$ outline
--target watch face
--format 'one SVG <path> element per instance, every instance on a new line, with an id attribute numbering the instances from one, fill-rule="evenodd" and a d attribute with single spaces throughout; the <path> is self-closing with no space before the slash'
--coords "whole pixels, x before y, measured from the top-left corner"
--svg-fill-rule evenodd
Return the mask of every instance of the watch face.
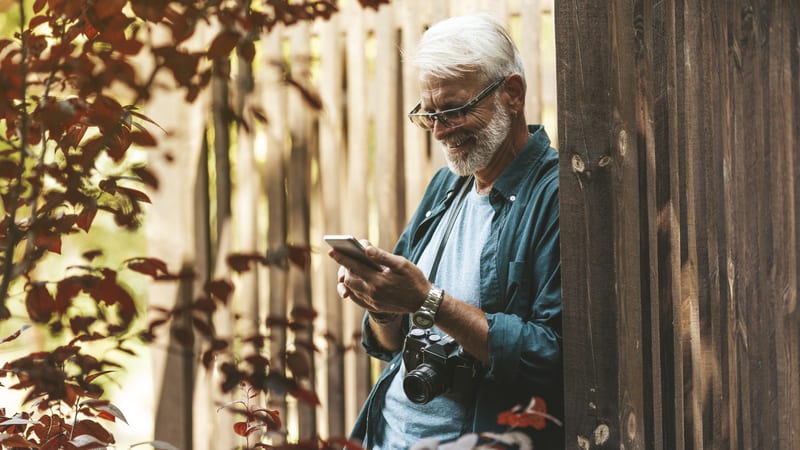
<path id="1" fill-rule="evenodd" d="M 433 325 L 433 321 L 431 317 L 427 314 L 422 313 L 418 312 L 413 314 L 412 318 L 415 325 L 420 328 L 429 328 Z"/>

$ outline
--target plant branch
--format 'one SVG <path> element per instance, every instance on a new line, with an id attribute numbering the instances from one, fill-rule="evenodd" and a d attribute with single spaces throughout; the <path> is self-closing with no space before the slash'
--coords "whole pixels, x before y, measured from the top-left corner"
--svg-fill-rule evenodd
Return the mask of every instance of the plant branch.
<path id="1" fill-rule="evenodd" d="M 14 272 L 14 251 L 19 239 L 19 231 L 16 224 L 16 217 L 19 206 L 17 200 L 21 194 L 25 167 L 27 136 L 29 125 L 29 119 L 26 102 L 27 96 L 27 77 L 28 69 L 27 64 L 28 52 L 26 35 L 24 30 L 26 21 L 25 8 L 25 2 L 19 2 L 20 16 L 21 60 L 20 68 L 21 72 L 21 121 L 19 157 L 19 163 L 15 182 L 11 187 L 11 196 L 12 202 L 7 223 L 7 240 L 3 265 L 3 276 L 0 282 L 0 320 L 10 318 L 10 312 L 7 306 L 8 291 Z"/>

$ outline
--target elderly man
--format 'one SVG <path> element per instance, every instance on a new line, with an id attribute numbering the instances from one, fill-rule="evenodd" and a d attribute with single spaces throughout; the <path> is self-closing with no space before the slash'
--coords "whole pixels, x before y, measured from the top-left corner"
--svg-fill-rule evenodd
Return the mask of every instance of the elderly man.
<path id="1" fill-rule="evenodd" d="M 526 85 L 520 55 L 504 28 L 488 15 L 470 15 L 441 21 L 426 31 L 410 61 L 418 71 L 422 98 L 408 115 L 412 122 L 432 134 L 441 145 L 449 167 L 439 170 L 430 183 L 419 206 L 391 254 L 367 244 L 365 254 L 381 267 L 378 271 L 337 250 L 329 253 L 339 264 L 338 293 L 366 308 L 363 343 L 370 355 L 389 362 L 365 404 L 352 435 L 370 449 L 406 449 L 423 438 L 450 441 L 466 433 L 507 432 L 509 426 L 497 423 L 499 414 L 536 397 L 545 398 L 548 412 L 559 418 L 563 410 L 561 335 L 561 297 L 557 157 L 542 126 L 528 126 L 523 113 Z M 563 448 L 563 429 L 549 421 L 543 431 L 528 427 L 518 429 L 528 435 L 537 449 Z"/>

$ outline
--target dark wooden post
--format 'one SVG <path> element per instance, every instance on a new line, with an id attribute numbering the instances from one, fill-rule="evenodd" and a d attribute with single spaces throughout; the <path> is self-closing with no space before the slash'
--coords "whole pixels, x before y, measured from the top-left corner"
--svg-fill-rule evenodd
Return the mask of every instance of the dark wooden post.
<path id="1" fill-rule="evenodd" d="M 636 82 L 633 71 L 633 39 L 617 39 L 633 29 L 631 4 L 596 2 L 582 2 L 579 9 L 574 2 L 561 2 L 556 9 L 559 98 L 559 125 L 561 169 L 561 214 L 565 320 L 565 358 L 567 401 L 567 448 L 642 448 L 644 423 L 642 369 L 642 320 L 640 272 L 642 255 L 639 219 L 641 205 L 640 192 L 625 187 L 638 185 L 639 165 L 637 146 L 635 96 Z"/>
<path id="2" fill-rule="evenodd" d="M 557 2 L 556 14 L 561 168 L 561 218 L 565 315 L 564 326 L 567 448 L 594 449 L 614 448 L 671 450 L 717 448 L 800 448 L 800 309 L 797 300 L 800 251 L 797 200 L 800 193 L 798 148 L 800 97 L 800 4 L 786 0 L 729 3 L 676 0 L 661 1 Z"/>

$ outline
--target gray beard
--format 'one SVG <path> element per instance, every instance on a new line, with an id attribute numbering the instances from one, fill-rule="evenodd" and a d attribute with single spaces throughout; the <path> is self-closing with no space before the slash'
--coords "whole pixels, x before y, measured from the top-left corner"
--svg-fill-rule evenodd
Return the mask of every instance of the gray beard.
<path id="1" fill-rule="evenodd" d="M 510 128 L 510 117 L 508 113 L 499 103 L 499 101 L 495 99 L 496 112 L 489 123 L 481 130 L 474 135 L 475 139 L 475 148 L 462 155 L 450 155 L 447 150 L 447 146 L 443 144 L 442 147 L 449 169 L 455 174 L 462 176 L 470 175 L 486 167 L 490 162 L 503 141 L 507 138 Z"/>

